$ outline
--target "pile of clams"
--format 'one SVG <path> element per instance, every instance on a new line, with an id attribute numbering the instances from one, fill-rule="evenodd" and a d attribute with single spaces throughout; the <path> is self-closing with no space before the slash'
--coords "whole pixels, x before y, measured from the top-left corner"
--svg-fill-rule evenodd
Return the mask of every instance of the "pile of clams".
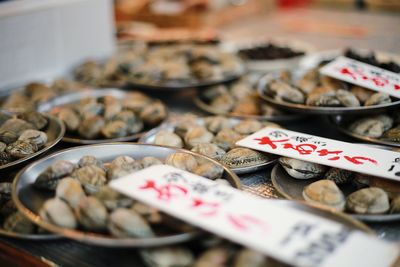
<path id="1" fill-rule="evenodd" d="M 400 110 L 398 109 L 389 114 L 372 115 L 359 118 L 348 124 L 348 130 L 353 133 L 359 135 L 388 142 L 396 143 L 400 143 Z"/>
<path id="2" fill-rule="evenodd" d="M 232 170 L 266 164 L 275 158 L 271 155 L 242 147 L 238 147 L 234 144 L 241 139 L 267 126 L 281 127 L 276 124 L 267 122 L 262 122 L 255 120 L 237 120 L 231 119 L 221 116 L 212 116 L 203 118 L 195 117 L 190 117 L 181 120 L 170 127 L 162 127 L 154 136 L 153 144 L 171 146 L 181 148 L 185 148 L 216 160 L 231 168 Z M 145 135 L 141 140 L 148 143 L 148 139 Z"/>
<path id="3" fill-rule="evenodd" d="M 11 115 L 11 113 L 3 112 L 0 113 L 0 166 L 4 165 L 23 158 L 35 153 L 45 147 L 48 141 L 48 137 L 45 130 L 49 122 L 47 117 L 39 112 L 31 111 L 27 111 L 16 115 Z"/>
<path id="4" fill-rule="evenodd" d="M 388 94 L 375 91 L 358 86 L 348 84 L 336 79 L 319 74 L 319 66 L 307 71 L 300 79 L 294 80 L 291 73 L 287 71 L 281 72 L 278 76 L 269 80 L 263 89 L 263 92 L 277 101 L 316 107 L 356 107 L 365 106 L 365 107 L 377 105 L 388 104 L 397 100 L 391 98 Z"/>
<path id="5" fill-rule="evenodd" d="M 157 236 L 158 228 L 175 229 L 173 224 L 169 225 L 161 213 L 153 208 L 124 196 L 113 190 L 107 185 L 109 181 L 122 177 L 153 165 L 166 164 L 194 173 L 207 178 L 223 182 L 228 182 L 221 179 L 224 170 L 221 166 L 194 156 L 188 153 L 178 152 L 169 155 L 164 160 L 153 157 L 146 157 L 135 159 L 129 156 L 119 156 L 110 162 L 105 162 L 91 155 L 83 156 L 76 164 L 65 160 L 59 160 L 52 164 L 39 175 L 33 184 L 35 188 L 49 192 L 53 197 L 46 200 L 39 211 L 40 217 L 45 221 L 62 228 L 75 229 L 87 232 L 110 235 L 117 238 L 148 238 Z"/>
<path id="6" fill-rule="evenodd" d="M 141 132 L 146 128 L 154 127 L 161 123 L 167 116 L 167 108 L 161 101 L 153 99 L 142 93 L 138 92 L 129 92 L 121 99 L 108 95 L 97 98 L 95 97 L 86 97 L 77 102 L 53 108 L 50 112 L 63 121 L 66 126 L 67 133 L 66 137 L 76 137 L 85 140 L 116 139 L 126 137 L 130 137 Z"/>
<path id="7" fill-rule="evenodd" d="M 270 106 L 261 99 L 254 88 L 254 84 L 248 76 L 243 76 L 240 80 L 233 82 L 228 85 L 220 85 L 214 86 L 200 92 L 198 101 L 196 101 L 199 107 L 214 114 L 225 115 L 229 115 L 239 117 L 272 117 L 285 114 L 283 112 Z"/>
<path id="8" fill-rule="evenodd" d="M 99 87 L 114 85 L 122 86 L 132 84 L 138 84 L 158 86 L 163 86 L 185 84 L 194 84 L 204 82 L 218 81 L 237 76 L 243 72 L 243 67 L 240 59 L 235 55 L 220 51 L 217 46 L 196 44 L 166 44 L 168 45 L 140 46 L 134 45 L 121 47 L 115 56 L 102 63 L 91 60 L 86 61 L 77 67 L 74 72 L 76 80 L 88 85 Z"/>
<path id="9" fill-rule="evenodd" d="M 3 101 L 2 100 L 1 108 L 7 110 L 20 112 L 25 111 L 35 110 L 37 106 L 50 100 L 59 95 L 78 90 L 82 87 L 75 82 L 63 79 L 57 79 L 50 85 L 44 84 L 46 83 L 35 82 L 27 84 L 22 90 L 18 90 L 13 92 Z"/>
<path id="10" fill-rule="evenodd" d="M 318 164 L 295 159 L 291 158 L 281 157 L 278 162 L 293 179 L 312 179 L 308 185 L 303 188 L 302 197 L 308 202 L 314 204 L 323 205 L 341 211 L 345 211 L 351 214 L 369 215 L 380 214 L 400 213 L 400 183 L 380 178 L 357 173 L 337 168 L 333 168 Z"/>

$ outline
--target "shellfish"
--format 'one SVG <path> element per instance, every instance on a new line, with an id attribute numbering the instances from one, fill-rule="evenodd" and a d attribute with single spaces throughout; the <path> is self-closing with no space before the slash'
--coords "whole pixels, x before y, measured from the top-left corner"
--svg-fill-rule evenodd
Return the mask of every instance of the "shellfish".
<path id="1" fill-rule="evenodd" d="M 69 206 L 62 200 L 57 198 L 53 198 L 47 200 L 43 205 L 39 212 L 40 217 L 44 220 L 48 222 L 64 228 L 75 229 L 77 226 L 77 222 L 73 212 Z"/>
<path id="2" fill-rule="evenodd" d="M 324 179 L 314 182 L 309 185 L 305 187 L 302 193 L 304 199 L 308 202 L 315 204 L 328 206 L 340 211 L 344 209 L 345 203 L 345 196 L 333 181 Z"/>
<path id="3" fill-rule="evenodd" d="M 195 157 L 189 154 L 185 153 L 174 153 L 169 155 L 168 155 L 164 162 L 167 164 L 173 166 L 177 168 L 191 172 L 193 172 L 198 165 L 198 164 Z"/>
<path id="4" fill-rule="evenodd" d="M 377 214 L 384 213 L 388 211 L 390 207 L 389 200 L 387 193 L 383 190 L 379 188 L 375 187 L 370 187 L 368 188 L 364 188 L 352 193 L 347 197 L 346 208 L 348 211 L 353 212 L 359 214 Z"/>
<path id="5" fill-rule="evenodd" d="M 327 168 L 328 167 L 318 164 L 304 161 L 291 158 L 284 157 L 280 157 L 282 158 L 279 158 L 279 162 L 289 175 L 297 179 L 307 179 L 316 178 L 321 176 L 326 172 Z"/>
<path id="6" fill-rule="evenodd" d="M 243 168 L 262 164 L 267 162 L 270 161 L 270 156 L 266 154 L 246 148 L 234 148 L 226 153 L 225 155 L 221 157 L 220 162 L 226 165 L 231 168 Z"/>
<path id="7" fill-rule="evenodd" d="M 108 228 L 112 235 L 119 237 L 140 237 L 142 238 L 151 237 L 155 236 L 152 230 L 148 224 L 138 213 L 131 209 L 119 208 L 111 213 L 109 217 Z"/>

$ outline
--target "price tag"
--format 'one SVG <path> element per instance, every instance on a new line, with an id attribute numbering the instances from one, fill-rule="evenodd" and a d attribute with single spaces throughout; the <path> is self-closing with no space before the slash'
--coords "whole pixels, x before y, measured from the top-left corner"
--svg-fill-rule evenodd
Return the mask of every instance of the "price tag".
<path id="1" fill-rule="evenodd" d="M 400 75 L 362 62 L 351 59 L 346 57 L 340 56 L 320 69 L 320 73 L 334 78 L 354 84 L 380 92 L 386 93 L 394 97 L 400 98 Z"/>
<path id="2" fill-rule="evenodd" d="M 399 255 L 399 248 L 395 245 L 358 231 L 352 231 L 340 224 L 299 210 L 278 205 L 272 200 L 267 200 L 243 192 L 226 185 L 165 165 L 156 165 L 110 182 L 110 186 L 121 193 L 155 207 L 162 211 L 201 228 L 230 240 L 266 254 L 288 264 L 303 267 L 352 267 L 356 266 L 371 267 L 389 267 Z"/>
<path id="3" fill-rule="evenodd" d="M 320 137 L 278 128 L 271 127 L 267 127 L 237 142 L 236 145 L 250 148 L 279 155 L 339 168 L 357 172 L 390 179 L 400 181 L 400 153 L 391 151 L 374 148 Z"/>

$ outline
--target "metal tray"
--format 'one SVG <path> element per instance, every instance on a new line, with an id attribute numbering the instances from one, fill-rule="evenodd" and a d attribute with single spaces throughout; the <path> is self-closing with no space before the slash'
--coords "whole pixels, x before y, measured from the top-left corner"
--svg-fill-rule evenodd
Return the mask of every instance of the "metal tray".
<path id="1" fill-rule="evenodd" d="M 271 174 L 271 179 L 274 186 L 281 195 L 286 198 L 291 200 L 295 200 L 304 201 L 302 194 L 304 187 L 320 179 L 310 179 L 304 180 L 292 178 L 284 169 L 280 164 L 276 164 L 273 168 Z M 396 214 L 365 215 L 345 213 L 355 219 L 360 220 L 366 222 L 387 222 L 396 221 L 400 220 L 400 213 Z M 345 185 L 340 187 L 344 194 L 347 195 L 353 191 L 352 185 Z"/>
<path id="2" fill-rule="evenodd" d="M 201 232 L 197 231 L 177 233 L 151 238 L 126 238 L 120 239 L 105 235 L 62 228 L 51 224 L 44 221 L 39 217 L 38 212 L 44 201 L 53 196 L 48 192 L 38 190 L 33 187 L 34 182 L 40 173 L 57 160 L 67 160 L 76 163 L 83 155 L 95 155 L 104 162 L 108 162 L 120 155 L 128 155 L 134 158 L 141 158 L 147 156 L 152 156 L 160 158 L 164 158 L 168 155 L 175 152 L 185 152 L 220 165 L 218 162 L 201 155 L 182 149 L 152 145 L 129 143 L 107 143 L 66 149 L 43 158 L 33 163 L 26 167 L 17 174 L 14 180 L 13 185 L 12 197 L 18 209 L 28 218 L 32 221 L 50 232 L 88 244 L 112 247 L 145 247 L 166 245 L 185 242 L 196 237 Z M 233 187 L 240 189 L 241 185 L 240 181 L 236 175 L 229 169 L 221 165 L 224 169 L 223 178 L 227 180 Z"/>
<path id="3" fill-rule="evenodd" d="M 297 112 L 305 114 L 322 114 L 326 115 L 351 114 L 367 114 L 383 112 L 396 107 L 400 106 L 400 99 L 395 99 L 395 101 L 390 103 L 378 105 L 371 106 L 351 107 L 322 107 L 310 106 L 303 104 L 296 104 L 284 101 L 277 100 L 266 94 L 264 89 L 269 81 L 277 77 L 277 73 L 271 73 L 262 77 L 259 81 L 257 88 L 259 96 L 267 102 L 272 105 L 278 108 L 289 111 L 293 112 Z"/>
<path id="4" fill-rule="evenodd" d="M 165 123 L 158 127 L 151 130 L 142 136 L 138 141 L 140 143 L 153 144 L 155 139 L 155 136 L 162 130 L 170 132 L 174 132 L 175 127 L 177 123 Z M 230 168 L 231 170 L 237 174 L 245 174 L 255 172 L 257 171 L 268 167 L 275 163 L 276 163 L 277 159 L 272 159 L 272 160 L 265 163 L 255 165 L 247 167 L 235 168 Z M 237 119 L 230 119 L 230 122 L 232 126 L 233 126 L 239 122 L 241 121 Z M 199 125 L 204 125 L 204 120 L 200 118 L 197 120 Z"/>
<path id="5" fill-rule="evenodd" d="M 105 96 L 112 96 L 118 99 L 123 99 L 128 93 L 119 89 L 109 88 L 104 89 L 92 90 L 87 90 L 75 93 L 66 94 L 62 96 L 57 97 L 50 101 L 42 104 L 38 106 L 37 110 L 43 112 L 48 112 L 55 107 L 74 103 L 84 98 L 92 97 L 95 98 L 99 98 Z M 65 136 L 61 139 L 65 142 L 76 144 L 87 144 L 85 145 L 94 144 L 104 143 L 111 142 L 117 142 L 132 141 L 136 140 L 142 136 L 149 128 L 143 130 L 145 131 L 123 137 L 106 139 L 83 139 L 77 135 L 73 135 L 66 132 Z"/>
<path id="6" fill-rule="evenodd" d="M 349 124 L 355 120 L 357 118 L 354 116 L 347 116 L 337 115 L 335 116 L 331 116 L 330 115 L 329 120 L 337 129 L 343 133 L 356 139 L 380 145 L 383 145 L 395 147 L 400 147 L 400 143 L 399 142 L 395 142 L 387 141 L 376 138 L 369 137 L 357 134 L 353 132 L 348 129 Z"/>
<path id="7" fill-rule="evenodd" d="M 47 151 L 56 145 L 63 137 L 65 133 L 65 127 L 63 123 L 57 118 L 51 115 L 47 114 L 43 114 L 48 120 L 48 124 L 45 129 L 44 132 L 47 134 L 48 140 L 44 147 L 38 151 L 25 157 L 0 166 L 0 171 L 4 171 L 7 170 L 12 169 L 23 164 Z M 4 112 L 8 114 L 13 114 L 12 112 L 4 111 L 0 111 L 0 112 Z"/>

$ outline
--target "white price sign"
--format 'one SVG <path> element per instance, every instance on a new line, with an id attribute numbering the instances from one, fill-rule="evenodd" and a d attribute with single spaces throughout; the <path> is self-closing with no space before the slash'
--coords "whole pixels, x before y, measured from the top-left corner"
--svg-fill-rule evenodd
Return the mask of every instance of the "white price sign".
<path id="1" fill-rule="evenodd" d="M 334 78 L 354 84 L 380 92 L 386 93 L 396 98 L 400 98 L 400 75 L 362 62 L 341 56 L 337 58 L 320 69 L 320 73 Z"/>
<path id="2" fill-rule="evenodd" d="M 275 204 L 274 200 L 267 200 L 248 194 L 236 189 L 167 165 L 156 165 L 110 182 L 110 186 L 116 190 L 128 196 L 143 202 L 180 219 L 237 243 L 264 253 L 288 264 L 303 267 L 352 267 L 356 266 L 371 267 L 387 267 L 392 265 L 399 253 L 399 248 L 395 245 L 358 231 L 352 231 L 340 224 L 305 212 Z M 374 253 L 365 253 L 367 250 Z"/>
<path id="3" fill-rule="evenodd" d="M 400 153 L 339 141 L 273 127 L 267 127 L 237 142 L 237 145 L 275 154 L 338 168 L 390 179 L 400 181 Z"/>

